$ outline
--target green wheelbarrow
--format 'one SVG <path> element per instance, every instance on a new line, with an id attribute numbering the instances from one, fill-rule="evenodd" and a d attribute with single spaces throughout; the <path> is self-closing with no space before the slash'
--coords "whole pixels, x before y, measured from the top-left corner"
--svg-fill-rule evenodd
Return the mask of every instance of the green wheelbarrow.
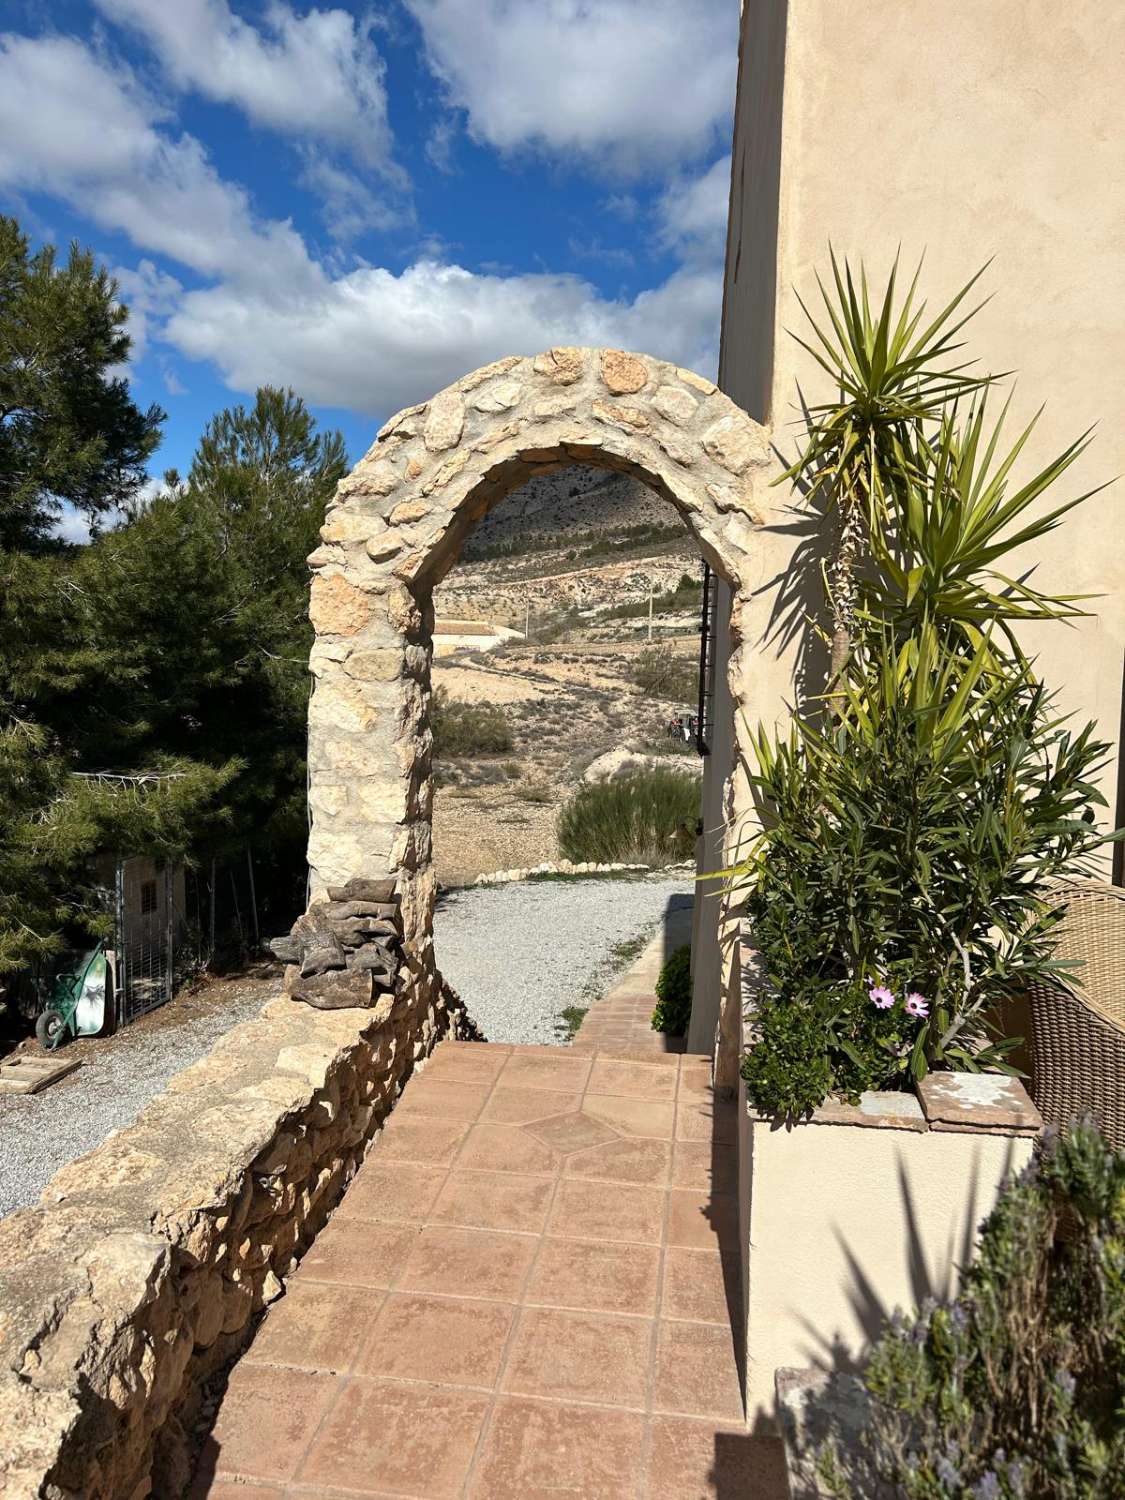
<path id="1" fill-rule="evenodd" d="M 82 957 L 76 968 L 59 974 L 54 982 L 47 1002 L 37 1018 L 35 1026 L 36 1037 L 44 1050 L 54 1050 L 63 1043 L 68 1034 L 74 1037 L 96 1035 L 104 1028 L 107 985 L 107 961 L 104 945 L 100 944 Z"/>

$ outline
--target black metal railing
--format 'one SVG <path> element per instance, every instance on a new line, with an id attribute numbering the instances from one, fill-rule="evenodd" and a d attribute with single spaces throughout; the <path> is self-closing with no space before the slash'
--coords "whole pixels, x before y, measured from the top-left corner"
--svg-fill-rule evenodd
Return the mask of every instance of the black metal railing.
<path id="1" fill-rule="evenodd" d="M 704 561 L 701 611 L 698 707 L 695 740 L 697 753 L 707 756 L 710 752 L 714 707 L 715 634 L 717 594 L 717 580 L 708 564 Z"/>

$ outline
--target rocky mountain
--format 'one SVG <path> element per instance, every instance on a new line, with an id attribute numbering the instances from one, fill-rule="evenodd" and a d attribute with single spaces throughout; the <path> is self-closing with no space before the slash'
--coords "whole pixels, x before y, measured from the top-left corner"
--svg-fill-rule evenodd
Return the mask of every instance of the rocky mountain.
<path id="1" fill-rule="evenodd" d="M 552 474 L 534 478 L 508 495 L 477 525 L 463 552 L 465 561 L 493 555 L 500 549 L 520 550 L 548 538 L 560 544 L 589 535 L 617 534 L 639 527 L 669 527 L 679 524 L 673 507 L 632 477 L 584 465 L 575 465 Z"/>
<path id="2" fill-rule="evenodd" d="M 700 567 L 698 552 L 673 506 L 635 479 L 587 466 L 575 466 L 533 479 L 507 496 L 477 526 L 467 540 L 461 559 L 436 592 L 438 618 L 482 620 L 522 630 L 529 623 L 543 627 L 551 616 L 581 614 L 591 624 L 603 613 L 647 601 L 649 593 L 671 595 L 685 577 L 696 578 Z M 635 627 L 622 621 L 612 637 L 629 637 Z"/>

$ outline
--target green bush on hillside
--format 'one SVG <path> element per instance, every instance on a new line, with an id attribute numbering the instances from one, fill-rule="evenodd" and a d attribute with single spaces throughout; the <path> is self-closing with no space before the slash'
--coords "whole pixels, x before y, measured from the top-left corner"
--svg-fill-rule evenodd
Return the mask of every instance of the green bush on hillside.
<path id="1" fill-rule="evenodd" d="M 663 964 L 655 986 L 658 1003 L 652 1015 L 652 1029 L 678 1038 L 686 1033 L 691 1013 L 691 945 L 685 944 L 676 949 Z"/>
<path id="2" fill-rule="evenodd" d="M 699 692 L 699 676 L 697 662 L 672 654 L 666 650 L 648 649 L 638 656 L 632 675 L 633 682 L 648 696 L 674 702 L 695 704 Z"/>
<path id="3" fill-rule="evenodd" d="M 513 749 L 512 733 L 502 710 L 497 705 L 472 703 L 449 695 L 447 689 L 438 687 L 434 690 L 431 699 L 430 720 L 434 743 L 434 754 L 438 757 L 467 757 L 505 754 Z"/>
<path id="4" fill-rule="evenodd" d="M 702 579 L 684 572 L 675 587 L 653 597 L 652 606 L 655 613 L 682 611 L 700 606 L 702 598 Z M 604 619 L 622 619 L 639 618 L 649 613 L 649 602 L 647 598 L 630 601 L 613 607 L 604 612 Z"/>
<path id="5" fill-rule="evenodd" d="M 559 843 L 562 856 L 576 862 L 632 862 L 660 866 L 688 858 L 694 853 L 699 805 L 699 785 L 696 779 L 671 770 L 655 769 L 616 779 L 582 786 L 559 815 Z"/>

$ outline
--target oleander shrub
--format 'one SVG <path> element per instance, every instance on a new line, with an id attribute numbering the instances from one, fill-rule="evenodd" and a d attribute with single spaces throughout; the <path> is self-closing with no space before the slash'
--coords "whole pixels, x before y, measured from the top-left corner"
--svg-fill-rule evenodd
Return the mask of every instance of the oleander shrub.
<path id="1" fill-rule="evenodd" d="M 828 1491 L 844 1500 L 867 1500 L 881 1480 L 904 1500 L 1119 1500 L 1125 1489 L 1125 1155 L 1113 1151 L 1087 1121 L 1048 1140 L 1029 1167 L 1004 1190 L 981 1231 L 977 1253 L 954 1299 L 927 1303 L 910 1318 L 898 1315 L 871 1350 L 861 1370 L 871 1409 L 857 1448 L 850 1450 L 833 1434 L 820 1452 L 821 1473 Z"/>
<path id="2" fill-rule="evenodd" d="M 917 708 L 903 689 L 912 673 L 894 662 L 849 685 L 839 721 L 825 729 L 800 721 L 785 741 L 759 747 L 758 792 L 770 826 L 763 835 L 745 900 L 767 994 L 753 1017 L 753 1042 L 741 1067 L 755 1105 L 769 1113 L 794 1117 L 817 1107 L 829 1093 L 853 1100 L 865 1089 L 905 1088 L 932 1068 L 1014 1071 L 1005 1060 L 1017 1041 L 994 1033 L 1000 1003 L 1055 972 L 1052 932 L 1062 907 L 1048 895 L 1051 877 L 1077 874 L 1099 839 L 1089 811 L 1101 799 L 1091 779 L 1105 751 L 1088 729 L 1074 736 L 1057 719 L 1043 690 L 1023 675 L 982 688 L 959 711 L 938 713 L 929 705 L 948 696 L 939 684 L 921 684 Z"/>
<path id="3" fill-rule="evenodd" d="M 628 862 L 661 866 L 687 859 L 694 853 L 700 796 L 699 781 L 672 770 L 652 769 L 605 781 L 582 785 L 560 812 L 558 829 L 560 853 L 573 862 Z"/>
<path id="4" fill-rule="evenodd" d="M 676 949 L 663 964 L 655 986 L 658 1003 L 652 1015 L 652 1029 L 678 1038 L 686 1033 L 690 1019 L 692 991 L 691 972 L 691 945 L 685 944 Z"/>
<path id="5" fill-rule="evenodd" d="M 502 710 L 494 704 L 473 703 L 451 696 L 445 688 L 439 687 L 431 693 L 430 720 L 434 741 L 434 755 L 440 758 L 450 758 L 497 755 L 511 752 L 514 743 L 510 728 Z"/>

